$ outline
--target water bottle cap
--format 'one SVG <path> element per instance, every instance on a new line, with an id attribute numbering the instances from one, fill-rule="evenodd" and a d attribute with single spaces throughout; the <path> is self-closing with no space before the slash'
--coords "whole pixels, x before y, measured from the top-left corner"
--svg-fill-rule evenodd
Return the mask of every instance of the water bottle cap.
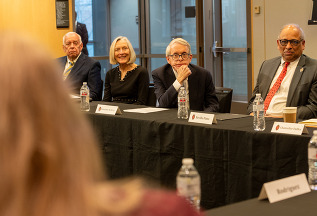
<path id="1" fill-rule="evenodd" d="M 188 165 L 192 165 L 194 162 L 195 161 L 191 158 L 183 158 L 182 160 L 182 164 Z"/>
<path id="2" fill-rule="evenodd" d="M 87 84 L 87 82 L 83 82 L 83 84 Z"/>
<path id="3" fill-rule="evenodd" d="M 257 93 L 256 96 L 261 96 L 261 94 L 259 93 Z"/>
<path id="4" fill-rule="evenodd" d="M 314 130 L 313 133 L 313 135 L 317 135 L 317 130 Z"/>

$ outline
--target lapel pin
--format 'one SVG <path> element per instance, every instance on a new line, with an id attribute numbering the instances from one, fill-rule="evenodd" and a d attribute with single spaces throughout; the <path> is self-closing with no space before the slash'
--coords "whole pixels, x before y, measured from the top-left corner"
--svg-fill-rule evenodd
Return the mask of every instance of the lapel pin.
<path id="1" fill-rule="evenodd" d="M 304 68 L 302 68 L 301 67 L 300 72 L 303 72 L 304 70 Z"/>

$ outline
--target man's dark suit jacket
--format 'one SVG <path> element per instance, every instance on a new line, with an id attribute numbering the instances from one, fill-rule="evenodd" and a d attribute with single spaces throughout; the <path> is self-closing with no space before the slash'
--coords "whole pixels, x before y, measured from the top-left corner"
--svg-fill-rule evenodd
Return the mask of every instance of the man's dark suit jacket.
<path id="1" fill-rule="evenodd" d="M 98 101 L 102 99 L 102 87 L 103 89 L 102 83 L 100 71 L 101 71 L 101 66 L 99 62 L 89 57 L 82 53 L 76 62 L 70 73 L 67 78 L 66 81 L 70 82 L 73 93 L 78 94 L 80 93 L 80 89 L 83 84 L 83 82 L 87 82 L 88 86 L 90 90 L 90 96 L 93 100 Z M 63 57 L 57 59 L 64 70 L 66 64 L 67 58 L 67 56 Z"/>
<path id="2" fill-rule="evenodd" d="M 317 60 L 310 58 L 306 55 L 302 55 L 295 70 L 289 89 L 286 105 L 288 107 L 297 107 L 297 118 L 302 119 L 317 118 Z M 255 97 L 256 93 L 261 93 L 261 95 L 264 100 L 268 93 L 272 81 L 279 66 L 281 62 L 281 57 L 277 57 L 263 62 L 257 79 L 257 83 L 254 89 L 253 94 L 249 102 L 248 108 L 248 112 L 251 113 L 252 111 L 252 104 Z"/>
<path id="3" fill-rule="evenodd" d="M 86 55 L 88 56 L 87 44 L 88 42 L 88 32 L 85 24 L 78 22 L 77 21 L 76 29 L 76 33 L 80 35 L 82 40 L 83 46 L 82 52 Z"/>
<path id="4" fill-rule="evenodd" d="M 190 109 L 195 110 L 207 111 L 212 112 L 217 112 L 219 108 L 218 100 L 215 93 L 215 89 L 212 78 L 210 72 L 203 68 L 189 63 L 189 68 L 192 73 L 188 78 L 189 92 L 189 97 Z M 172 68 L 169 64 L 165 65 L 152 71 L 152 75 L 154 83 L 155 93 L 159 103 L 159 107 L 165 107 L 172 108 L 177 107 L 177 99 L 178 93 L 174 88 L 173 84 L 176 79 L 175 75 Z"/>

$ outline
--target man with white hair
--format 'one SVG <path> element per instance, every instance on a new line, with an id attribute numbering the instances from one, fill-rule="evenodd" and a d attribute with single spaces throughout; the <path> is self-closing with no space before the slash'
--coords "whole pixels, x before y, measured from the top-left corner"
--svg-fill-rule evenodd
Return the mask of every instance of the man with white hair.
<path id="1" fill-rule="evenodd" d="M 187 91 L 189 100 L 190 109 L 211 112 L 217 112 L 219 108 L 218 100 L 215 93 L 215 89 L 212 78 L 211 73 L 205 69 L 196 65 L 190 64 L 192 57 L 190 45 L 187 41 L 181 38 L 176 38 L 170 42 L 166 50 L 166 57 L 168 64 L 154 70 L 152 73 L 154 83 L 155 93 L 160 107 L 177 108 L 177 100 L 178 92 L 181 86 L 184 86 Z"/>
<path id="2" fill-rule="evenodd" d="M 317 61 L 303 54 L 305 47 L 305 38 L 303 30 L 296 24 L 289 24 L 284 26 L 283 25 L 277 40 L 277 47 L 281 54 L 281 56 L 268 60 L 264 61 L 262 65 L 257 79 L 257 83 L 254 89 L 253 94 L 249 102 L 248 112 L 252 114 L 252 104 L 257 93 L 260 93 L 264 101 L 264 107 L 267 116 L 280 117 L 282 116 L 283 107 L 297 107 L 297 118 L 302 119 L 317 118 Z"/>
<path id="3" fill-rule="evenodd" d="M 57 59 L 64 69 L 63 72 L 63 77 L 65 81 L 70 82 L 72 89 L 74 94 L 79 94 L 81 86 L 83 85 L 83 82 L 87 82 L 88 86 L 90 90 L 90 97 L 93 100 L 101 100 L 102 96 L 102 83 L 100 71 L 101 71 L 101 66 L 99 62 L 87 56 L 81 52 L 83 47 L 80 35 L 74 32 L 68 32 L 63 38 L 63 49 L 66 55 L 66 56 Z"/>

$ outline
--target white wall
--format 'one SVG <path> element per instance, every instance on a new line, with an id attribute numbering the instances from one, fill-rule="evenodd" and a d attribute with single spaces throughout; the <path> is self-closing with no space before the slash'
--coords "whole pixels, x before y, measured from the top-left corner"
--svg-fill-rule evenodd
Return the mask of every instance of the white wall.
<path id="1" fill-rule="evenodd" d="M 281 55 L 277 49 L 277 37 L 282 26 L 289 23 L 295 23 L 300 25 L 304 31 L 306 36 L 306 48 L 304 53 L 309 56 L 317 59 L 317 53 L 316 49 L 317 45 L 317 25 L 308 25 L 308 22 L 311 18 L 313 0 L 252 0 L 252 7 L 260 6 L 260 14 L 255 14 L 253 9 L 252 15 L 253 17 L 253 57 L 254 85 L 255 85 L 258 72 L 263 61 Z"/>

